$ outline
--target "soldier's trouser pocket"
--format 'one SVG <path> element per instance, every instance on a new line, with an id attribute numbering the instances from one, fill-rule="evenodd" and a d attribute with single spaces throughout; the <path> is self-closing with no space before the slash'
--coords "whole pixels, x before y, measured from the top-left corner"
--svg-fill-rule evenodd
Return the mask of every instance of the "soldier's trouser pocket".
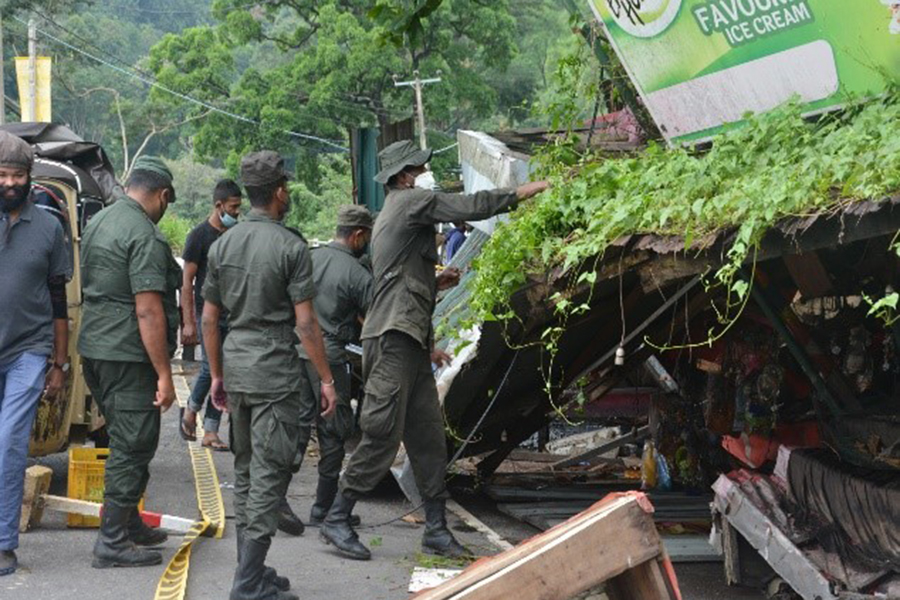
<path id="1" fill-rule="evenodd" d="M 153 406 L 154 392 L 122 390 L 114 392 L 112 399 L 112 410 L 108 412 L 108 424 L 111 451 L 105 467 L 106 499 L 120 506 L 131 506 L 137 504 L 144 492 L 149 478 L 148 467 L 157 449 L 160 430 L 160 410 Z"/>
<path id="2" fill-rule="evenodd" d="M 400 386 L 399 382 L 389 380 L 372 374 L 365 387 L 365 397 L 360 416 L 360 428 L 367 435 L 375 439 L 389 439 L 394 431 L 399 403 Z"/>
<path id="3" fill-rule="evenodd" d="M 278 469 L 292 471 L 294 462 L 297 455 L 297 441 L 300 434 L 300 414 L 299 403 L 281 401 L 271 404 L 271 414 L 266 425 L 266 433 L 264 445 L 262 451 L 266 461 Z"/>

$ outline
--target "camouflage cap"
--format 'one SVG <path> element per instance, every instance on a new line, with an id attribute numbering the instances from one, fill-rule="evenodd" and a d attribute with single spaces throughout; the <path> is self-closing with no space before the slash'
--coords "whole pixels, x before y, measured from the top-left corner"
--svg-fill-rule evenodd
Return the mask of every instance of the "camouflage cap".
<path id="1" fill-rule="evenodd" d="M 241 179 L 245 186 L 257 187 L 272 184 L 284 179 L 291 179 L 290 174 L 284 170 L 284 158 L 278 153 L 273 151 L 265 150 L 245 155 L 241 161 Z"/>
<path id="2" fill-rule="evenodd" d="M 393 143 L 382 150 L 379 154 L 382 169 L 374 178 L 376 182 L 387 184 L 391 177 L 401 172 L 404 168 L 412 166 L 423 166 L 430 160 L 433 152 L 429 149 L 420 150 L 412 141 L 405 140 Z"/>
<path id="3" fill-rule="evenodd" d="M 0 131 L 0 166 L 11 168 L 21 168 L 30 172 L 32 168 L 34 160 L 34 153 L 31 145 L 26 142 L 21 138 L 6 131 Z"/>
<path id="4" fill-rule="evenodd" d="M 373 226 L 373 218 L 371 213 L 366 207 L 359 205 L 344 205 L 339 208 L 337 223 L 338 227 L 354 227 L 371 229 Z"/>

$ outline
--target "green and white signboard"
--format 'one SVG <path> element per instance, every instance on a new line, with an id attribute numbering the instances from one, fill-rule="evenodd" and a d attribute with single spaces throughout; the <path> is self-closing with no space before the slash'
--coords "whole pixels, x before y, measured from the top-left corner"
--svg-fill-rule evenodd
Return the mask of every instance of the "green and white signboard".
<path id="1" fill-rule="evenodd" d="M 813 113 L 838 106 L 852 96 L 871 96 L 883 92 L 891 81 L 900 80 L 900 0 L 588 0 L 597 18 L 604 24 L 613 46 L 666 138 L 675 142 L 698 140 L 714 134 L 723 124 L 739 121 L 749 112 L 764 112 L 798 96 Z"/>

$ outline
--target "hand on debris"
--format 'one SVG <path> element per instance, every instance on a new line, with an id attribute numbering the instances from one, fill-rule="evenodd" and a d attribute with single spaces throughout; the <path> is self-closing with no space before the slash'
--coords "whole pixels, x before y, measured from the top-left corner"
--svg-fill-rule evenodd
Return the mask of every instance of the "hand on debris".
<path id="1" fill-rule="evenodd" d="M 335 411 L 338 399 L 334 384 L 327 385 L 323 382 L 321 386 L 321 405 L 322 411 L 321 416 L 326 418 L 331 416 Z"/>
<path id="2" fill-rule="evenodd" d="M 224 383 L 222 379 L 213 378 L 210 391 L 210 398 L 215 408 L 223 412 L 228 412 L 228 398 L 227 393 L 224 387 Z"/>
<path id="3" fill-rule="evenodd" d="M 452 357 L 446 352 L 442 350 L 434 349 L 431 355 L 431 362 L 439 367 L 443 367 L 445 364 L 449 365 L 452 361 Z"/>
<path id="4" fill-rule="evenodd" d="M 159 378 L 157 386 L 156 401 L 154 402 L 154 406 L 160 409 L 163 413 L 167 411 L 174 402 L 176 398 L 173 381 L 171 375 Z"/>
<path id="5" fill-rule="evenodd" d="M 182 345 L 195 345 L 199 344 L 197 328 L 195 324 L 191 323 L 185 323 L 182 330 Z"/>
<path id="6" fill-rule="evenodd" d="M 444 290 L 452 288 L 459 284 L 461 273 L 456 267 L 450 267 L 443 270 L 437 277 L 437 290 Z"/>
<path id="7" fill-rule="evenodd" d="M 66 374 L 61 368 L 50 368 L 47 374 L 45 385 L 45 393 L 50 400 L 59 400 L 64 387 Z"/>
<path id="8" fill-rule="evenodd" d="M 544 191 L 550 187 L 550 183 L 547 181 L 540 181 L 536 182 L 531 182 L 523 185 L 516 189 L 519 201 L 523 201 L 526 200 Z"/>

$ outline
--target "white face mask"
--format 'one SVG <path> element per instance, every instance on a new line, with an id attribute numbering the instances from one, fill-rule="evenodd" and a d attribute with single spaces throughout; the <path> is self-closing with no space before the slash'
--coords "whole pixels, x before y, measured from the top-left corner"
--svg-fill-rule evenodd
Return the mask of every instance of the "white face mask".
<path id="1" fill-rule="evenodd" d="M 416 177 L 414 186 L 417 188 L 431 190 L 435 189 L 437 187 L 433 172 L 431 171 L 427 171 Z"/>

